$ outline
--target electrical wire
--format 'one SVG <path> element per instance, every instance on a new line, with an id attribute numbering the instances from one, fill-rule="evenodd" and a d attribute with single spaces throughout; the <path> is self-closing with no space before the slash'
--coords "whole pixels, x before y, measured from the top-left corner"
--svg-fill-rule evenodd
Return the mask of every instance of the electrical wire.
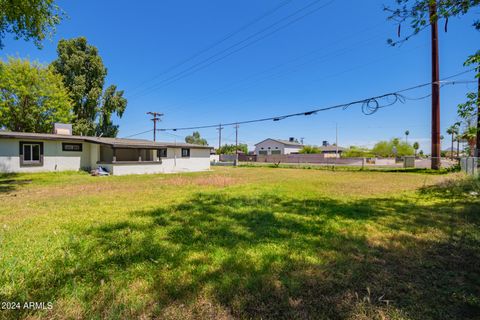
<path id="1" fill-rule="evenodd" d="M 293 13 L 279 20 L 265 28 L 232 45 L 213 55 L 197 63 L 178 73 L 163 80 L 157 84 L 149 87 L 138 94 L 131 97 L 133 99 L 149 94 L 158 89 L 167 86 L 192 74 L 209 66 L 230 56 L 235 53 L 248 47 L 260 41 L 285 28 L 300 20 L 333 3 L 336 0 L 332 0 L 310 11 L 269 32 L 258 38 L 248 41 L 267 31 L 273 27 L 292 17 L 293 17 L 302 11 L 320 2 L 320 0 L 316 0 L 299 9 Z M 247 43 L 232 51 L 228 52 L 230 50 L 245 42 Z M 213 58 L 218 57 L 217 60 Z"/>
<path id="2" fill-rule="evenodd" d="M 246 124 L 269 121 L 278 121 L 293 117 L 313 115 L 321 112 L 340 108 L 345 110 L 355 105 L 360 105 L 362 113 L 366 115 L 371 115 L 378 111 L 379 109 L 391 106 L 399 102 L 401 103 L 405 103 L 405 101 L 410 99 L 400 93 L 413 90 L 428 86 L 433 82 L 429 82 L 407 88 L 393 92 L 380 95 L 347 103 L 330 106 L 301 112 L 277 116 L 264 118 L 226 123 L 197 126 L 188 127 L 166 128 L 156 129 L 160 131 L 177 131 L 197 129 L 215 128 L 219 126 L 230 126 L 240 124 Z M 473 71 L 473 69 L 464 71 L 451 76 L 447 77 L 439 82 L 445 85 L 449 84 L 453 85 L 461 82 L 451 81 L 447 82 L 445 79 L 450 79 L 457 76 Z"/>
<path id="3" fill-rule="evenodd" d="M 378 111 L 379 109 L 394 105 L 398 102 L 405 103 L 406 100 L 420 100 L 429 97 L 430 95 L 418 98 L 412 98 L 401 94 L 401 93 L 425 87 L 433 84 L 433 82 L 428 82 L 393 92 L 380 95 L 347 103 L 295 113 L 285 115 L 249 120 L 226 123 L 199 126 L 170 128 L 161 128 L 156 130 L 161 132 L 172 131 L 178 131 L 198 129 L 215 128 L 222 126 L 230 126 L 242 124 L 246 124 L 269 121 L 278 121 L 293 117 L 313 115 L 325 111 L 341 108 L 345 110 L 357 104 L 361 105 L 362 112 L 366 115 L 371 115 Z M 437 83 L 443 85 L 452 85 L 464 83 L 472 83 L 477 81 L 469 80 L 446 81 L 446 80 L 474 71 L 476 69 L 470 69 L 444 78 Z M 153 131 L 153 129 L 123 137 L 127 138 L 136 136 L 151 132 Z M 178 135 L 167 133 L 168 134 L 179 137 Z M 381 100 L 385 100 L 385 103 L 381 103 Z"/>
<path id="4" fill-rule="evenodd" d="M 229 33 L 224 36 L 219 40 L 214 42 L 202 49 L 185 59 L 177 63 L 140 84 L 132 89 L 132 92 L 140 88 L 145 84 L 153 81 L 166 74 L 191 61 L 206 52 L 207 52 L 222 43 L 230 39 L 248 28 L 258 22 L 273 14 L 277 11 L 291 2 L 293 0 L 285 0 L 273 8 L 264 13 L 236 30 Z"/>

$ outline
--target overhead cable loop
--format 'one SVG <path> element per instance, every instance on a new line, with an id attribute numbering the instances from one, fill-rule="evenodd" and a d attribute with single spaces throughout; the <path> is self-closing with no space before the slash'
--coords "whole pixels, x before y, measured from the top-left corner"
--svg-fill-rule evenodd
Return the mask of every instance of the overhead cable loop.
<path id="1" fill-rule="evenodd" d="M 238 121 L 227 123 L 222 123 L 222 126 L 230 126 L 270 121 L 278 121 L 293 117 L 314 115 L 321 112 L 340 108 L 344 110 L 360 104 L 362 113 L 366 115 L 371 115 L 377 112 L 379 109 L 391 106 L 398 103 L 404 104 L 407 100 L 418 100 L 423 99 L 429 96 L 418 98 L 410 98 L 403 95 L 401 93 L 425 87 L 436 83 L 438 82 L 428 82 L 393 92 L 346 103 L 295 113 L 284 115 L 242 121 Z M 441 85 L 441 86 L 475 82 L 470 80 L 446 81 L 447 80 L 469 72 L 474 71 L 474 69 L 470 69 L 445 78 L 437 83 Z M 166 128 L 156 129 L 159 131 L 179 131 L 197 129 L 217 128 L 219 124 L 213 124 L 210 125 L 170 128 Z M 150 130 L 130 136 L 134 136 L 152 131 Z"/>

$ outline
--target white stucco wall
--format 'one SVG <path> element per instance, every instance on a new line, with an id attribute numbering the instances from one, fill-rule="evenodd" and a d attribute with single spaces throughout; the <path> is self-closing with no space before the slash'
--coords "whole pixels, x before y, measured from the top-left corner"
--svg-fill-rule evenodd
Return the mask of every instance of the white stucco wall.
<path id="1" fill-rule="evenodd" d="M 82 142 L 83 147 L 81 152 L 65 151 L 62 150 L 62 142 L 69 142 L 67 141 L 56 141 L 24 139 L 0 139 L 0 172 L 34 172 L 79 170 L 85 168 L 98 168 L 100 159 L 100 145 L 86 142 Z M 162 158 L 161 164 L 152 163 L 100 164 L 115 175 L 136 174 L 166 173 L 183 172 L 204 171 L 210 169 L 210 149 L 190 149 L 190 157 L 181 157 L 181 147 L 178 148 L 167 148 L 167 158 Z M 43 166 L 20 167 L 19 145 L 20 141 L 43 142 L 44 149 Z"/>
<path id="2" fill-rule="evenodd" d="M 0 139 L 0 172 L 34 172 L 80 170 L 82 168 L 86 168 L 91 166 L 90 155 L 90 143 L 82 143 L 83 147 L 81 152 L 67 151 L 62 151 L 62 142 L 70 142 L 68 141 L 53 141 L 43 140 L 21 139 Z M 43 166 L 21 167 L 20 165 L 19 146 L 20 141 L 43 142 L 44 148 Z"/>
<path id="3" fill-rule="evenodd" d="M 301 148 L 302 147 L 287 146 L 284 144 L 276 141 L 274 140 L 268 139 L 260 143 L 255 146 L 255 154 L 259 156 L 259 151 L 267 151 L 267 154 L 270 155 L 272 150 L 280 150 L 281 154 L 290 154 L 296 152 L 298 152 Z"/>
<path id="4" fill-rule="evenodd" d="M 139 163 L 127 163 L 105 164 L 99 164 L 103 167 L 108 170 L 111 174 L 116 175 L 141 174 L 170 173 L 186 172 L 205 171 L 210 169 L 210 149 L 190 149 L 190 157 L 181 157 L 181 148 L 167 148 L 167 158 L 161 158 L 161 163 L 156 164 L 154 163 L 147 163 L 143 164 Z"/>

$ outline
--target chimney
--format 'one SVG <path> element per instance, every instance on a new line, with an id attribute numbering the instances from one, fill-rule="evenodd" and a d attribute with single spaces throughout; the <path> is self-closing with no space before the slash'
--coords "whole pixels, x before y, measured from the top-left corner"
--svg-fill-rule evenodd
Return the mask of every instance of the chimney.
<path id="1" fill-rule="evenodd" d="M 55 123 L 53 132 L 54 134 L 63 135 L 72 135 L 72 124 L 69 124 Z"/>

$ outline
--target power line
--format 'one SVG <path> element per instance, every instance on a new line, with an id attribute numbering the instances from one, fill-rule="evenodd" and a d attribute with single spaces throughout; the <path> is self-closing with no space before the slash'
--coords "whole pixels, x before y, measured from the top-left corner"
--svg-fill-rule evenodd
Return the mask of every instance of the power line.
<path id="1" fill-rule="evenodd" d="M 378 96 L 352 102 L 303 112 L 273 117 L 256 119 L 252 120 L 231 122 L 231 123 L 222 124 L 222 126 L 229 126 L 259 122 L 270 121 L 277 121 L 296 116 L 305 115 L 312 115 L 319 112 L 339 108 L 343 108 L 345 109 L 355 104 L 362 103 L 363 111 L 369 111 L 366 109 L 371 109 L 373 103 L 375 108 L 370 113 L 366 112 L 366 114 L 371 114 L 381 108 L 392 105 L 399 101 L 403 102 L 406 100 L 415 100 L 419 98 L 413 98 L 400 95 L 400 93 L 417 89 L 430 85 L 432 83 L 424 83 L 422 84 Z M 439 82 L 443 85 L 451 85 L 477 82 L 476 81 L 470 80 L 445 81 L 473 71 L 475 69 L 470 69 L 444 78 Z M 219 128 L 218 123 L 213 125 L 197 126 L 189 127 L 169 128 L 157 129 L 158 131 L 162 131 L 170 135 L 180 137 L 179 135 L 175 135 L 171 133 L 167 133 L 167 131 L 175 131 L 199 129 L 214 128 Z M 375 100 L 392 97 L 395 97 L 393 102 L 389 102 L 385 105 L 375 107 Z M 152 132 L 154 130 L 149 130 L 126 136 L 123 138 L 128 138 Z M 428 97 L 431 95 L 420 97 L 423 99 Z"/>
<path id="2" fill-rule="evenodd" d="M 293 0 L 285 0 L 273 8 L 264 13 L 236 30 L 225 35 L 219 40 L 214 42 L 185 59 L 177 63 L 156 75 L 149 79 L 143 82 L 139 85 L 133 88 L 132 91 L 134 91 L 141 87 L 145 84 L 154 80 L 187 63 L 206 52 L 231 38 L 245 30 L 249 27 L 258 22 L 271 15 L 283 7 L 291 2 Z"/>
<path id="3" fill-rule="evenodd" d="M 153 131 L 153 129 L 152 129 L 138 133 L 133 134 L 128 136 L 122 137 L 125 138 L 129 138 L 144 134 L 148 133 Z"/>
<path id="4" fill-rule="evenodd" d="M 213 55 L 205 59 L 170 77 L 163 80 L 159 83 L 148 88 L 138 94 L 133 96 L 132 98 L 136 98 L 141 95 L 145 95 L 150 93 L 159 88 L 169 85 L 211 65 L 226 58 L 231 55 L 258 42 L 279 31 L 304 18 L 325 7 L 334 2 L 336 0 L 332 0 L 296 18 L 264 35 L 249 42 L 248 41 L 257 36 L 288 19 L 294 16 L 319 2 L 321 0 L 316 0 L 299 9 L 293 13 L 279 20 L 265 28 L 232 45 Z M 246 44 L 232 51 L 228 52 L 230 50 L 245 42 Z M 219 58 L 211 60 L 219 55 Z"/>
<path id="5" fill-rule="evenodd" d="M 340 108 L 345 109 L 357 104 L 361 104 L 362 112 L 366 115 L 370 115 L 378 111 L 378 109 L 390 106 L 398 102 L 404 103 L 408 98 L 400 94 L 403 92 L 409 91 L 431 85 L 431 82 L 406 88 L 401 90 L 372 97 L 341 104 L 295 113 L 278 116 L 241 121 L 237 121 L 229 123 L 223 123 L 222 126 L 231 126 L 239 124 L 245 124 L 269 121 L 278 121 L 293 117 L 305 115 L 304 116 L 316 114 L 319 112 Z M 161 131 L 176 131 L 198 129 L 214 128 L 219 126 L 217 123 L 212 125 L 171 128 L 166 128 L 158 129 Z M 449 79 L 472 71 L 471 69 L 451 76 L 444 79 Z M 441 80 L 443 84 L 455 84 L 458 82 L 452 81 L 448 82 Z M 382 104 L 380 103 L 383 99 L 386 103 Z"/>

